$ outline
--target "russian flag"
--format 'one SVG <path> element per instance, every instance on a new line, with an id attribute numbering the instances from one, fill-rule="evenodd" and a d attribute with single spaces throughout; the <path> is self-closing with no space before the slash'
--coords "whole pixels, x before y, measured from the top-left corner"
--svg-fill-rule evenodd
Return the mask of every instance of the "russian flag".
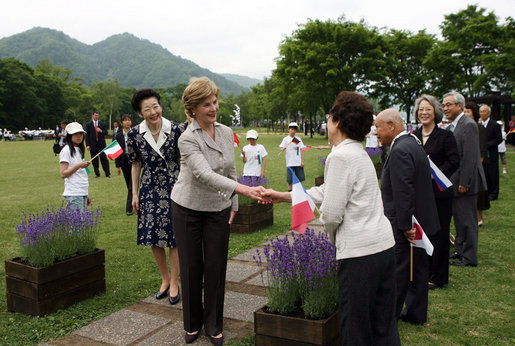
<path id="1" fill-rule="evenodd" d="M 306 191 L 303 186 L 294 173 L 292 169 L 289 166 L 288 169 L 292 176 L 292 189 L 291 193 L 292 203 L 292 230 L 304 234 L 309 222 L 310 221 L 315 218 L 313 210 L 315 209 L 315 205 L 313 201 Z"/>
<path id="2" fill-rule="evenodd" d="M 305 146 L 301 148 L 301 152 L 302 150 L 303 152 L 308 150 L 313 147 L 311 146 Z"/>
<path id="3" fill-rule="evenodd" d="M 411 244 L 411 246 L 417 247 L 425 249 L 426 253 L 430 256 L 432 256 L 432 255 L 434 248 L 428 237 L 426 235 L 421 226 L 417 220 L 413 215 L 412 218 L 412 222 L 416 232 L 414 240 L 415 244 Z"/>
<path id="4" fill-rule="evenodd" d="M 449 179 L 446 176 L 432 161 L 428 156 L 432 176 L 436 183 L 440 191 L 442 191 L 448 188 L 453 185 Z"/>
<path id="5" fill-rule="evenodd" d="M 117 141 L 118 140 L 114 140 L 114 141 L 107 146 L 107 147 L 102 150 L 107 156 L 109 159 L 114 160 L 120 156 L 123 152 L 123 150 Z"/>

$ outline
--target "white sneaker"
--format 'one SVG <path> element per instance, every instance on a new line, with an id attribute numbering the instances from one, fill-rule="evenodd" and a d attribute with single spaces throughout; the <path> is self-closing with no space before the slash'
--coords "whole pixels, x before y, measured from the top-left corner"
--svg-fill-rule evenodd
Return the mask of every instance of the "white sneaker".
<path id="1" fill-rule="evenodd" d="M 507 172 L 505 168 L 503 168 L 503 174 L 507 174 Z"/>

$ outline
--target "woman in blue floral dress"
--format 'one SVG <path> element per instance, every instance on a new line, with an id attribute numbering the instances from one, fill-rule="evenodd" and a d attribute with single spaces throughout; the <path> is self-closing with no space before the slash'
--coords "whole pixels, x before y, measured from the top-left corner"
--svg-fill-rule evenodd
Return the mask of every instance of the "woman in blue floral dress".
<path id="1" fill-rule="evenodd" d="M 179 262 L 174 233 L 172 227 L 171 192 L 178 176 L 180 153 L 177 145 L 181 130 L 178 124 L 170 121 L 162 117 L 162 110 L 159 93 L 152 89 L 141 89 L 134 94 L 132 100 L 132 106 L 139 116 L 143 118 L 143 122 L 129 131 L 127 142 L 127 153 L 131 164 L 132 186 L 133 196 L 132 205 L 138 216 L 137 237 L 137 244 L 151 247 L 162 278 L 162 282 L 159 290 L 156 294 L 156 299 L 168 298 L 171 305 L 176 304 L 181 299 L 178 285 L 179 271 Z M 165 248 L 169 248 L 170 272 L 168 268 L 167 259 Z"/>

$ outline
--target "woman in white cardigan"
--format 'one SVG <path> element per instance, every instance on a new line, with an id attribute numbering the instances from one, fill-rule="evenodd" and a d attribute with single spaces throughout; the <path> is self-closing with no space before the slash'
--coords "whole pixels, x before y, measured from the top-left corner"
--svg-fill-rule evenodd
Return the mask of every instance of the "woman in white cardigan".
<path id="1" fill-rule="evenodd" d="M 394 238 L 390 223 L 384 215 L 381 196 L 374 167 L 361 142 L 369 131 L 373 121 L 372 105 L 364 97 L 353 92 L 341 92 L 336 99 L 327 120 L 329 141 L 334 146 L 326 161 L 323 185 L 309 189 L 308 193 L 316 204 L 321 204 L 321 219 L 330 238 L 337 248 L 336 256 L 338 260 L 340 339 L 341 344 L 400 345 L 395 314 L 395 275 Z M 290 193 L 267 190 L 266 195 L 274 202 L 291 202 Z"/>

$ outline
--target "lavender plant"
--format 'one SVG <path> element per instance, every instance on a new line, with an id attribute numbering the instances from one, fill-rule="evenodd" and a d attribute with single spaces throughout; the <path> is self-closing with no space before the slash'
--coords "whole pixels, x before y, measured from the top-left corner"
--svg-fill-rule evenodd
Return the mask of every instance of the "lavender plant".
<path id="1" fill-rule="evenodd" d="M 245 176 L 241 175 L 237 178 L 237 182 L 243 185 L 250 186 L 250 187 L 261 186 L 267 187 L 269 183 L 268 179 L 266 177 L 256 176 Z M 255 201 L 254 200 L 250 198 L 245 196 L 239 195 L 238 197 L 238 201 L 240 205 L 246 205 L 255 203 Z"/>
<path id="2" fill-rule="evenodd" d="M 83 211 L 62 206 L 58 209 L 47 207 L 46 211 L 41 212 L 41 214 L 26 215 L 26 213 L 22 212 L 24 216 L 21 223 L 16 228 L 20 241 L 21 249 L 21 257 L 31 265 L 35 267 L 42 267 L 74 256 L 78 254 L 83 254 L 91 252 L 95 249 L 98 229 L 102 212 L 99 207 L 94 213 L 92 209 L 87 209 Z"/>
<path id="3" fill-rule="evenodd" d="M 369 156 L 374 164 L 379 163 L 381 160 L 381 156 L 382 152 L 381 148 L 365 148 L 366 151 Z"/>
<path id="4" fill-rule="evenodd" d="M 328 236 L 324 233 L 317 234 L 314 230 L 308 228 L 304 234 L 291 233 L 292 241 L 288 237 L 272 239 L 264 248 L 262 253 L 258 250 L 254 259 L 258 265 L 264 267 L 263 278 L 267 283 L 268 302 L 267 307 L 271 312 L 282 314 L 289 314 L 297 307 L 298 302 L 307 318 L 318 319 L 327 317 L 335 310 L 338 298 L 337 263 L 335 256 L 336 248 L 329 240 Z M 266 265 L 263 260 L 262 255 L 266 258 Z"/>
<path id="5" fill-rule="evenodd" d="M 318 171 L 319 177 L 323 177 L 325 172 L 325 166 L 327 158 L 327 157 L 318 156 Z"/>

